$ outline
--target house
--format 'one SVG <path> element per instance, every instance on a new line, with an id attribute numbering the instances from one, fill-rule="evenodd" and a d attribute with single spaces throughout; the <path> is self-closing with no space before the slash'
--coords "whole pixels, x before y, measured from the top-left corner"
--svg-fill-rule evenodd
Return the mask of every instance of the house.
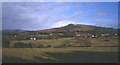
<path id="1" fill-rule="evenodd" d="M 80 34 L 76 34 L 76 36 L 82 36 Z"/>
<path id="2" fill-rule="evenodd" d="M 98 37 L 95 35 L 90 36 L 93 38 L 94 38 Z"/>
<path id="3" fill-rule="evenodd" d="M 49 35 L 54 35 L 52 33 Z"/>
<path id="4" fill-rule="evenodd" d="M 119 34 L 115 34 L 113 35 L 117 35 Z"/>
<path id="5" fill-rule="evenodd" d="M 60 35 L 64 35 L 61 33 L 57 34 Z"/>
<path id="6" fill-rule="evenodd" d="M 36 40 L 36 38 L 30 38 L 30 40 Z"/>
<path id="7" fill-rule="evenodd" d="M 101 34 L 102 37 L 107 36 L 109 36 L 108 32 L 107 34 Z"/>
<path id="8" fill-rule="evenodd" d="M 93 38 L 96 36 L 94 35 L 90 36 Z"/>
<path id="9" fill-rule="evenodd" d="M 36 38 L 33 38 L 33 40 L 36 40 Z"/>
<path id="10" fill-rule="evenodd" d="M 106 35 L 102 34 L 100 35 L 104 37 Z"/>
<path id="11" fill-rule="evenodd" d="M 16 37 L 17 37 L 17 35 L 13 36 Z"/>

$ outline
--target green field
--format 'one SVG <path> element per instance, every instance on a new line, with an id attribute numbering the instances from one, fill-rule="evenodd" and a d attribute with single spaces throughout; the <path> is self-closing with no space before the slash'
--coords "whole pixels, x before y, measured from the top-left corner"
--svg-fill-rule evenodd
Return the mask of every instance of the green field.
<path id="1" fill-rule="evenodd" d="M 45 40 L 28 40 L 16 41 L 11 42 L 14 44 L 16 42 L 21 42 L 28 43 L 37 44 L 50 45 L 54 47 L 54 46 L 58 46 L 64 44 L 70 43 L 74 43 L 75 41 L 76 40 L 71 40 L 71 38 L 63 38 L 59 39 L 55 39 Z"/>
<path id="2" fill-rule="evenodd" d="M 80 48 L 3 48 L 3 62 L 5 63 L 9 62 L 7 63 L 65 63 L 63 62 L 68 63 L 117 63 L 118 59 L 118 54 L 117 56 L 118 48 L 116 47 L 111 47 L 113 48 L 109 47 L 84 47 Z"/>
<path id="3" fill-rule="evenodd" d="M 28 40 L 14 41 L 10 42 L 13 44 L 17 42 L 23 42 L 27 44 L 28 43 L 37 44 L 41 44 L 46 46 L 47 45 L 51 45 L 53 47 L 61 46 L 65 44 L 71 44 L 73 46 L 79 46 L 84 44 L 85 43 L 91 43 L 91 46 L 118 46 L 118 39 L 112 38 L 81 38 L 80 40 L 76 40 L 73 38 L 62 38 L 58 39 L 53 39 L 39 40 Z"/>

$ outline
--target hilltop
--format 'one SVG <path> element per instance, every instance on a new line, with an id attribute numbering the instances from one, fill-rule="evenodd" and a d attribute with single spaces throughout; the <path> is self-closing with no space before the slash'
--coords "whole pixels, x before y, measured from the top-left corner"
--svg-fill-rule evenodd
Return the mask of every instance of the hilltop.
<path id="1" fill-rule="evenodd" d="M 95 33 L 100 32 L 104 33 L 107 32 L 112 33 L 113 32 L 117 33 L 117 29 L 109 28 L 97 26 L 90 25 L 78 24 L 68 24 L 67 26 L 55 28 L 47 29 L 41 30 L 37 30 L 33 32 L 37 32 L 47 33 L 52 32 L 90 32 L 88 33 L 93 32 L 97 32 Z"/>

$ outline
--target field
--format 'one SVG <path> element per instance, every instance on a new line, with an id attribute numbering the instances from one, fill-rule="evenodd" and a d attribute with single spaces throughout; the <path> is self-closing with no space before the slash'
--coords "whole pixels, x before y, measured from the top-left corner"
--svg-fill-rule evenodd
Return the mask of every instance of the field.
<path id="1" fill-rule="evenodd" d="M 45 40 L 28 40 L 16 41 L 11 42 L 14 44 L 16 42 L 21 42 L 28 43 L 37 44 L 50 45 L 54 47 L 57 46 L 69 43 L 71 42 L 72 43 L 76 41 L 72 40 L 70 39 L 72 38 L 60 38 L 62 39 L 57 39 Z"/>
<path id="2" fill-rule="evenodd" d="M 65 63 L 63 62 L 68 63 L 117 63 L 118 59 L 118 48 L 116 47 L 103 47 L 105 48 L 101 47 L 84 47 L 80 48 L 3 48 L 3 62 L 6 63 Z"/>
<path id="3" fill-rule="evenodd" d="M 114 46 L 118 46 L 118 39 L 116 38 L 81 38 L 77 40 L 78 39 L 72 38 L 62 38 L 58 39 L 54 39 L 40 40 L 28 40 L 14 41 L 10 42 L 13 43 L 14 46 L 14 43 L 18 42 L 22 42 L 27 44 L 28 43 L 32 43 L 33 45 L 40 44 L 45 45 L 43 46 L 50 45 L 53 47 L 63 46 L 64 45 L 69 44 L 73 46 L 80 46 L 85 44 L 85 43 L 89 44 L 87 43 L 91 43 L 91 46 L 109 46 L 107 47 Z"/>
<path id="4" fill-rule="evenodd" d="M 39 40 L 27 40 L 15 41 L 11 41 L 13 44 L 17 42 L 24 42 L 25 44 L 29 43 L 36 44 L 51 45 L 53 47 L 36 48 L 3 48 L 2 50 L 3 54 L 2 52 L 3 58 L 2 56 L 3 60 L 2 58 L 3 63 L 117 63 L 118 61 L 118 47 L 114 47 L 117 46 L 118 46 L 118 41 L 117 39 L 105 38 L 98 38 L 82 39 L 78 40 L 80 41 L 75 41 L 74 38 L 59 38 L 61 39 Z M 82 44 L 80 43 L 85 43 L 83 42 L 92 43 L 91 46 L 92 47 L 78 47 Z M 65 45 L 63 44 L 67 44 L 70 43 L 74 46 L 68 47 L 54 47 L 56 46 Z M 77 47 L 74 47 L 75 46 Z"/>

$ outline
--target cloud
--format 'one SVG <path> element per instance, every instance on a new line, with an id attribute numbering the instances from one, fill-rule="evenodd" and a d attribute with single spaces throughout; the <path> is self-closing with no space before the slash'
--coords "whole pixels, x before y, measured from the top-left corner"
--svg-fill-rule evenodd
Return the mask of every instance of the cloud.
<path id="1" fill-rule="evenodd" d="M 103 25 L 102 24 L 98 22 L 102 21 L 106 21 L 108 14 L 111 14 L 112 17 L 112 13 L 109 13 L 107 9 L 105 8 L 105 10 L 100 10 L 98 7 L 96 9 L 93 3 L 88 3 L 88 6 L 87 3 L 73 3 L 57 2 L 13 2 L 15 3 L 9 2 L 4 2 L 2 5 L 2 11 L 3 11 L 2 13 L 3 29 L 43 29 L 53 27 L 63 26 L 69 24 L 69 23 L 88 24 L 99 24 Z M 112 22 L 110 23 L 114 24 L 116 23 Z M 98 5 L 96 2 L 95 5 Z M 107 24 L 105 23 L 107 27 L 108 21 Z M 109 17 L 108 19 L 111 20 Z M 104 7 L 102 7 L 103 9 L 104 9 Z M 98 20 L 99 18 L 99 21 Z"/>
<path id="2" fill-rule="evenodd" d="M 41 27 L 43 23 L 45 26 L 49 24 L 44 24 L 45 22 L 49 23 L 50 22 L 54 22 L 62 19 L 61 18 L 60 16 L 59 18 L 59 14 L 61 14 L 61 12 L 65 12 L 64 11 L 69 9 L 70 8 L 69 6 L 65 6 L 64 3 L 60 3 L 56 4 L 58 3 L 53 3 L 53 5 L 50 3 L 3 3 L 3 8 L 2 6 L 3 10 L 2 8 L 3 12 L 2 14 L 3 24 L 3 28 L 13 28 L 11 29 L 19 28 L 23 28 L 21 29 L 27 28 L 27 29 L 32 27 L 30 26 L 39 26 L 39 28 L 43 28 Z"/>
<path id="3" fill-rule="evenodd" d="M 95 25 L 95 24 L 88 22 L 84 22 L 76 21 L 64 20 L 63 21 L 59 21 L 53 24 L 52 24 L 51 28 L 60 27 L 67 26 L 69 24 L 80 24 L 91 25 Z"/>
<path id="4" fill-rule="evenodd" d="M 51 28 L 60 27 L 67 26 L 65 25 L 76 23 L 74 21 L 70 21 L 64 20 L 66 21 L 59 21 L 54 24 L 53 24 Z"/>

